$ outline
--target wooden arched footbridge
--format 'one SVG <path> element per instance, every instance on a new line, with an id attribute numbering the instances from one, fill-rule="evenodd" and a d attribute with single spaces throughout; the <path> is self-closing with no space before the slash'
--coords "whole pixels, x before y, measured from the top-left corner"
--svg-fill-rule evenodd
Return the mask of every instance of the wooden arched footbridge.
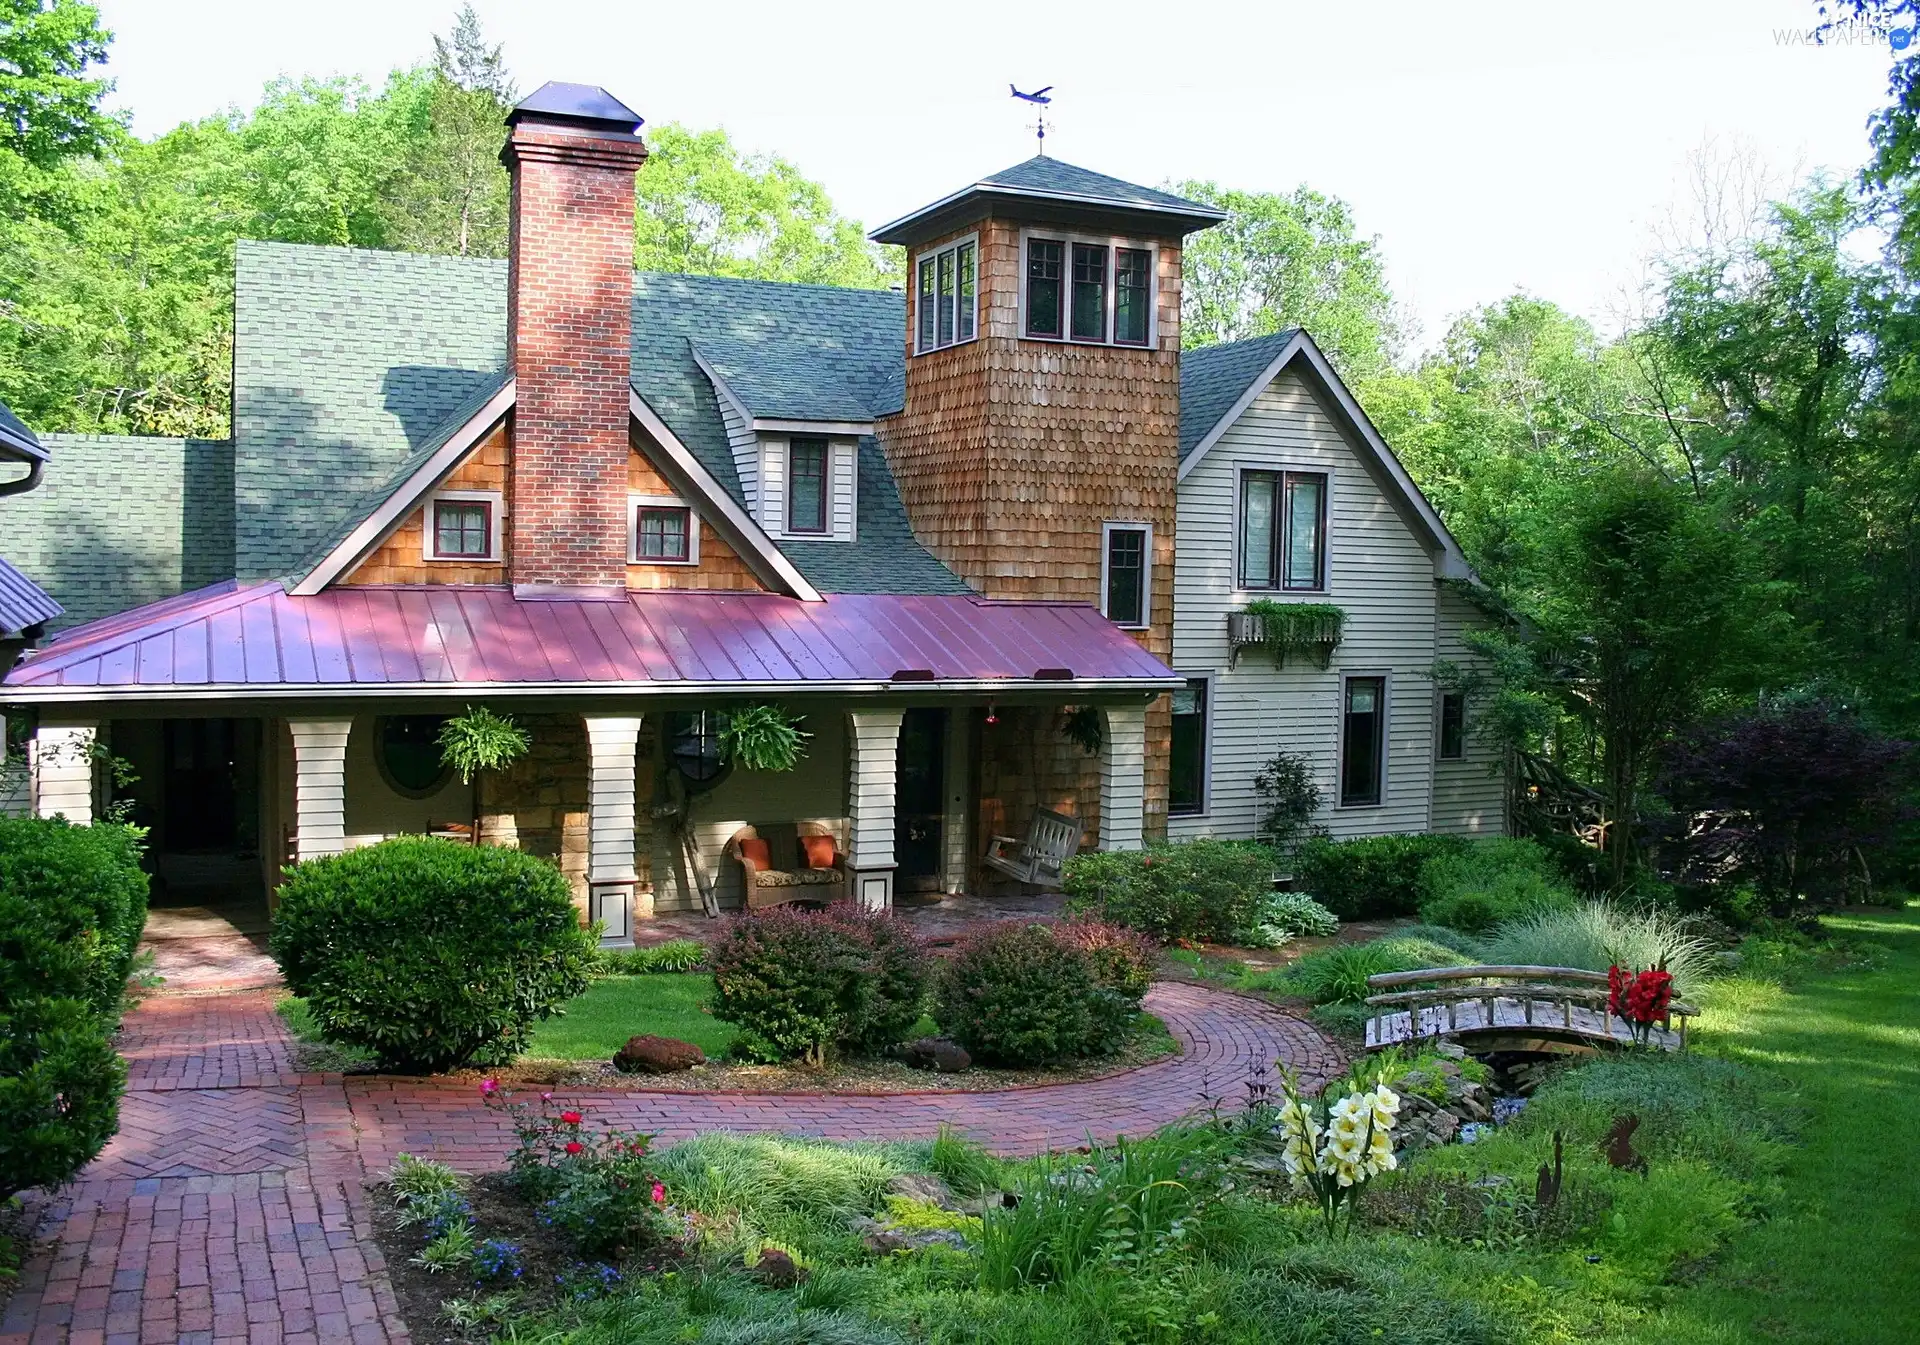
<path id="1" fill-rule="evenodd" d="M 1365 1001 L 1379 1011 L 1366 1023 L 1366 1042 L 1369 1049 L 1437 1037 L 1453 1037 L 1474 1051 L 1581 1051 L 1633 1045 L 1632 1025 L 1610 1012 L 1607 974 L 1574 968 L 1512 965 L 1473 965 L 1380 974 L 1369 978 L 1368 986 L 1378 992 Z M 1650 1035 L 1650 1044 L 1666 1050 L 1685 1049 L 1688 1019 L 1698 1014 L 1697 1007 L 1676 1001 Z"/>

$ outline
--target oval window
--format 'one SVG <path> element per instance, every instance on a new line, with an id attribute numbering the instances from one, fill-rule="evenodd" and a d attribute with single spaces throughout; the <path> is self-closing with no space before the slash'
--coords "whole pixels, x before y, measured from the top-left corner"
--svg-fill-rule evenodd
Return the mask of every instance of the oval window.
<path id="1" fill-rule="evenodd" d="M 720 711 L 675 712 L 670 723 L 669 758 L 673 766 L 688 784 L 698 789 L 712 788 L 728 771 L 728 765 L 723 759 L 720 740 L 724 717 Z"/>
<path id="2" fill-rule="evenodd" d="M 393 716 L 379 719 L 376 729 L 376 758 L 383 776 L 391 787 L 401 794 L 413 797 L 423 797 L 439 791 L 452 771 L 443 763 L 438 738 L 446 716 Z"/>

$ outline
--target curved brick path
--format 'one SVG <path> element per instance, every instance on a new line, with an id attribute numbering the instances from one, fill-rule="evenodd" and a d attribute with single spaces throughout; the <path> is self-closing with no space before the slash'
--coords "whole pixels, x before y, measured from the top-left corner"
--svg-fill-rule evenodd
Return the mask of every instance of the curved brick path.
<path id="1" fill-rule="evenodd" d="M 499 1165 L 513 1140 L 504 1118 L 481 1107 L 470 1085 L 296 1073 L 270 990 L 225 994 L 152 996 L 127 1021 L 121 1045 L 130 1067 L 120 1133 L 79 1181 L 46 1206 L 45 1232 L 0 1323 L 0 1345 L 236 1341 L 405 1341 L 379 1253 L 369 1235 L 361 1184 L 403 1150 L 477 1170 Z M 1182 1044 L 1184 1054 L 1103 1080 L 990 1093 L 934 1093 L 886 1097 L 647 1092 L 568 1092 L 600 1123 L 657 1132 L 668 1141 L 716 1130 L 771 1130 L 846 1139 L 929 1138 L 947 1123 L 997 1150 L 1014 1154 L 1150 1132 L 1218 1099 L 1237 1102 L 1251 1067 L 1280 1061 L 1315 1083 L 1344 1065 L 1338 1051 L 1317 1030 L 1258 1001 L 1178 983 L 1160 983 L 1146 1001 Z"/>

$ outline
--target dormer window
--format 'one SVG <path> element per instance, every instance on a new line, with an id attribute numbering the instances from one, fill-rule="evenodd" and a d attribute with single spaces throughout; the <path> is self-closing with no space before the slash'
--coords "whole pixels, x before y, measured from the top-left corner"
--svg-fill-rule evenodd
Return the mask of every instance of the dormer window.
<path id="1" fill-rule="evenodd" d="M 501 557 L 500 541 L 502 508 L 502 497 L 498 492 L 440 491 L 426 501 L 423 558 L 428 561 L 497 563 Z"/>
<path id="2" fill-rule="evenodd" d="M 1022 333 L 1029 338 L 1095 344 L 1150 345 L 1154 333 L 1155 249 L 1121 240 L 1103 240 L 1033 235 L 1024 240 Z"/>
<path id="3" fill-rule="evenodd" d="M 969 237 L 920 255 L 917 265 L 917 353 L 922 353 L 973 340 L 977 331 L 978 270 L 977 265 L 977 238 Z"/>
<path id="4" fill-rule="evenodd" d="M 828 530 L 828 444 L 825 439 L 796 437 L 788 442 L 787 532 L 803 534 L 824 533 Z"/>

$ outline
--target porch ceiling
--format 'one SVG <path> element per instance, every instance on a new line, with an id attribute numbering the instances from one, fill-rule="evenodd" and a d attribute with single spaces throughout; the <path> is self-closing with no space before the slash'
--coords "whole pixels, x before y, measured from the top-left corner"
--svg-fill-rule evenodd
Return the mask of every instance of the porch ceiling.
<path id="1" fill-rule="evenodd" d="M 966 595 L 838 595 L 813 603 L 770 594 L 652 591 L 612 599 L 520 600 L 506 587 L 409 586 L 338 588 L 300 598 L 271 583 L 244 588 L 224 584 L 65 632 L 0 683 L 0 702 L 160 699 L 174 696 L 399 695 L 453 692 L 504 695 L 626 691 L 664 693 L 1011 689 L 1019 685 L 1069 691 L 1152 692 L 1181 684 L 1169 669 L 1088 605 L 994 601 Z"/>

